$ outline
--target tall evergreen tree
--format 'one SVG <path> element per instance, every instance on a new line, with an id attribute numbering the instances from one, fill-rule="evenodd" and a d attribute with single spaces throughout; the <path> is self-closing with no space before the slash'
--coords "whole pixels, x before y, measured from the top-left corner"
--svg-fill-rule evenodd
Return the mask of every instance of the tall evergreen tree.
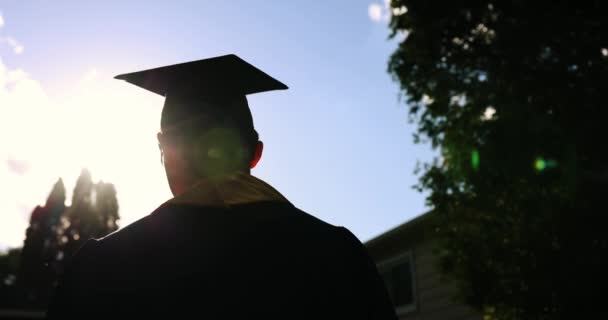
<path id="1" fill-rule="evenodd" d="M 70 207 L 65 211 L 64 218 L 64 229 L 60 239 L 62 255 L 67 261 L 88 239 L 102 237 L 118 229 L 117 222 L 119 218 L 118 209 L 118 203 L 114 186 L 105 182 L 93 183 L 89 170 L 83 170 L 77 181 L 73 192 L 72 203 Z"/>
<path id="2" fill-rule="evenodd" d="M 32 307 L 44 307 L 48 302 L 49 297 L 58 278 L 62 273 L 74 254 L 87 239 L 102 237 L 118 229 L 118 203 L 114 186 L 105 182 L 94 183 L 88 170 L 83 170 L 78 178 L 73 192 L 71 205 L 66 207 L 66 192 L 63 182 L 60 178 L 52 188 L 44 206 L 37 206 L 32 213 L 29 226 L 26 232 L 26 237 L 21 255 L 19 271 L 17 277 L 17 286 L 19 294 L 16 300 L 21 306 Z"/>
<path id="3" fill-rule="evenodd" d="M 65 210 L 65 188 L 62 180 L 60 178 L 54 185 L 48 197 L 44 206 L 37 206 L 32 213 L 30 220 L 30 225 L 26 231 L 26 237 L 21 255 L 21 261 L 19 274 L 17 279 L 23 301 L 27 304 L 35 305 L 40 305 L 44 303 L 48 297 L 50 288 L 54 279 L 54 273 L 48 266 L 55 261 L 58 247 L 57 234 L 59 231 L 59 223 L 61 216 Z"/>
<path id="4" fill-rule="evenodd" d="M 5 253 L 0 253 L 0 308 L 16 307 L 20 294 L 16 284 L 17 276 L 19 272 L 19 263 L 21 256 L 21 248 L 14 248 Z"/>

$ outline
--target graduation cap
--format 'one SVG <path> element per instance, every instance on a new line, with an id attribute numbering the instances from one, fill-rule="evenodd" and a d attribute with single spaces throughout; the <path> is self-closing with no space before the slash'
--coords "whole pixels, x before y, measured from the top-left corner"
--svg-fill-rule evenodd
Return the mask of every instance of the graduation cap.
<path id="1" fill-rule="evenodd" d="M 161 117 L 161 131 L 178 130 L 195 119 L 201 120 L 194 125 L 201 126 L 229 121 L 242 130 L 254 130 L 252 116 L 247 102 L 246 95 L 268 91 L 289 89 L 286 85 L 268 75 L 262 71 L 233 54 L 205 59 L 119 75 L 115 77 L 165 97 L 165 101 Z"/>

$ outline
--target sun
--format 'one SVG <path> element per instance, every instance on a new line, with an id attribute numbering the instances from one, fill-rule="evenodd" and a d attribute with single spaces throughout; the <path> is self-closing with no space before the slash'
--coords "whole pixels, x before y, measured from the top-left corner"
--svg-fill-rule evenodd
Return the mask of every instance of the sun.
<path id="1" fill-rule="evenodd" d="M 87 72 L 83 78 L 58 97 L 49 97 L 39 83 L 20 70 L 4 70 L 0 82 L 5 81 L 0 87 L 0 109 L 0 155 L 3 161 L 10 161 L 10 169 L 0 172 L 0 189 L 5 200 L 0 202 L 0 207 L 4 213 L 11 213 L 11 220 L 1 219 L 0 224 L 9 223 L 13 231 L 9 240 L 6 231 L 2 230 L 3 242 L 15 247 L 22 241 L 31 209 L 43 202 L 55 181 L 60 177 L 65 181 L 69 201 L 74 183 L 83 167 L 90 171 L 94 180 L 107 182 L 115 185 L 119 202 L 122 226 L 146 215 L 171 196 L 161 164 L 156 138 L 159 126 L 162 97 L 153 95 L 121 81 L 116 80 L 98 68 L 95 72 Z"/>
<path id="2" fill-rule="evenodd" d="M 163 169 L 160 163 L 160 156 L 156 141 L 162 104 L 162 97 L 150 94 L 124 82 L 115 80 L 99 71 L 88 73 L 75 94 L 62 103 L 63 112 L 58 122 L 62 123 L 63 146 L 62 151 L 63 169 L 72 171 L 87 167 L 95 180 L 101 180 L 114 184 L 117 190 L 123 225 L 145 214 L 170 197 Z"/>

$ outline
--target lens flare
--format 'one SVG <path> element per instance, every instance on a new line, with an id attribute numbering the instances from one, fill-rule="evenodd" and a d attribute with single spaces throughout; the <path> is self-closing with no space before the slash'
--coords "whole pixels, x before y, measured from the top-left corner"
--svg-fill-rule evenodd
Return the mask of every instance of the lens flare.
<path id="1" fill-rule="evenodd" d="M 543 171 L 546 169 L 552 169 L 557 167 L 557 161 L 553 159 L 545 159 L 542 157 L 537 157 L 534 162 L 534 169 L 539 172 Z"/>
<path id="2" fill-rule="evenodd" d="M 471 154 L 471 165 L 474 170 L 478 170 L 480 165 L 480 156 L 478 151 L 477 150 L 473 150 Z"/>
<path id="3" fill-rule="evenodd" d="M 545 170 L 547 166 L 546 161 L 541 157 L 537 157 L 534 162 L 534 166 L 535 170 L 539 172 Z"/>

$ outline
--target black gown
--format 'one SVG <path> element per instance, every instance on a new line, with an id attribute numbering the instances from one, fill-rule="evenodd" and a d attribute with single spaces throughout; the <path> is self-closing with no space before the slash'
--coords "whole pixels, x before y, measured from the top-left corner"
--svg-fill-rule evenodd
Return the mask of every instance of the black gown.
<path id="1" fill-rule="evenodd" d="M 47 314 L 48 319 L 83 318 L 138 318 L 266 319 L 321 318 L 344 319 L 396 319 L 396 315 L 375 265 L 358 239 L 345 228 L 332 226 L 298 209 L 262 181 L 249 176 L 229 187 L 198 188 L 205 191 L 189 196 L 192 201 L 175 199 L 162 205 L 150 215 L 102 239 L 89 241 L 79 250 L 59 286 Z"/>

